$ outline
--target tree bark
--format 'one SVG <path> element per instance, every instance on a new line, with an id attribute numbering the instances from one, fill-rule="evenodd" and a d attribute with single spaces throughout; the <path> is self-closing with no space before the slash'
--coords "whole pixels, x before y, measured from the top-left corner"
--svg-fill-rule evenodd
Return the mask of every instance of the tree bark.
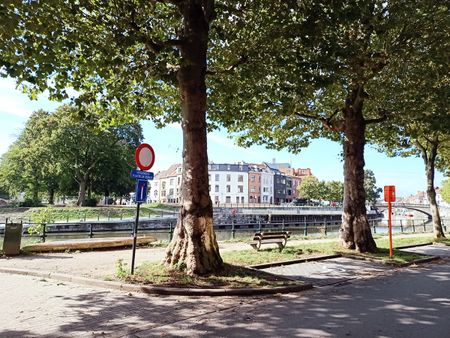
<path id="1" fill-rule="evenodd" d="M 223 265 L 213 227 L 213 215 L 212 202 L 209 195 L 207 145 L 206 102 L 207 98 L 205 81 L 206 71 L 206 56 L 209 25 L 200 1 L 186 1 L 181 8 L 184 19 L 184 42 L 181 47 L 182 63 L 177 75 L 181 98 L 183 138 L 183 168 L 181 190 L 181 208 L 177 224 L 172 241 L 167 249 L 165 261 L 166 266 L 182 269 L 191 275 L 201 275 L 217 270 Z"/>
<path id="2" fill-rule="evenodd" d="M 52 188 L 50 188 L 48 192 L 48 203 L 49 205 L 53 205 L 54 203 L 55 190 Z"/>
<path id="3" fill-rule="evenodd" d="M 445 238 L 445 236 L 442 225 L 442 221 L 440 215 L 439 209 L 436 200 L 436 193 L 434 185 L 435 167 L 435 163 L 437 155 L 438 140 L 434 140 L 437 142 L 428 142 L 429 146 L 429 151 L 421 145 L 418 146 L 421 151 L 425 166 L 427 183 L 427 195 L 430 206 L 432 216 L 434 235 L 436 239 L 440 239 Z"/>
<path id="4" fill-rule="evenodd" d="M 362 111 L 363 107 L 363 85 L 355 85 L 348 95 L 343 113 L 344 113 L 344 130 L 345 138 L 343 146 L 344 158 L 344 202 L 342 220 L 342 225 L 340 231 L 340 242 L 343 247 L 349 249 L 356 249 L 361 252 L 375 252 L 377 248 L 369 225 L 365 206 L 364 171 L 365 122 Z"/>
<path id="5" fill-rule="evenodd" d="M 86 194 L 87 180 L 83 177 L 78 180 L 79 186 L 79 190 L 78 197 L 77 206 L 84 206 L 85 204 L 86 198 Z"/>

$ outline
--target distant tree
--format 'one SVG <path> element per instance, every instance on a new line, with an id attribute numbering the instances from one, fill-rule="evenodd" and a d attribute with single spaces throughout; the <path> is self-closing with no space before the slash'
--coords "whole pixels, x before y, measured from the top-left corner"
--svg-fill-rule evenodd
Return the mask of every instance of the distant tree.
<path id="1" fill-rule="evenodd" d="M 58 188 L 58 183 L 60 171 L 57 161 L 55 159 L 55 149 L 52 148 L 51 131 L 53 127 L 48 118 L 49 114 L 44 111 L 40 110 L 33 113 L 18 138 L 3 157 L 0 171 L 4 184 L 13 195 L 17 195 L 20 192 L 25 192 L 27 198 L 33 200 L 36 204 L 39 200 L 39 194 L 46 191 L 49 203 L 53 204 L 54 196 L 55 192 Z"/>
<path id="2" fill-rule="evenodd" d="M 299 196 L 303 198 L 319 200 L 323 199 L 323 198 L 325 194 L 325 186 L 324 182 L 319 181 L 316 176 L 308 176 L 303 178 L 299 186 L 298 187 Z"/>
<path id="3" fill-rule="evenodd" d="M 326 181 L 325 184 L 327 188 L 327 195 L 325 198 L 326 200 L 336 202 L 342 202 L 344 193 L 344 186 L 343 182 L 337 181 Z"/>
<path id="4" fill-rule="evenodd" d="M 376 202 L 380 197 L 383 190 L 383 189 L 376 186 L 376 179 L 374 174 L 372 170 L 364 170 L 364 187 L 366 195 L 366 201 L 371 204 L 375 204 Z"/>
<path id="5" fill-rule="evenodd" d="M 446 178 L 448 179 L 444 180 L 441 189 L 441 195 L 444 201 L 445 201 L 448 203 L 450 203 L 450 178 Z"/>
<path id="6" fill-rule="evenodd" d="M 133 156 L 134 150 L 142 138 L 141 128 L 137 125 L 129 125 L 111 128 L 107 130 L 98 130 L 97 123 L 93 123 L 86 120 L 73 120 L 77 112 L 76 108 L 66 105 L 57 109 L 56 113 L 49 113 L 42 111 L 35 112 L 27 122 L 24 129 L 7 153 L 3 157 L 0 166 L 0 184 L 16 195 L 23 190 L 35 201 L 39 200 L 39 192 L 47 192 L 49 203 L 53 203 L 54 196 L 57 191 L 65 193 L 73 190 L 73 182 L 76 181 L 78 186 L 78 205 L 84 205 L 88 187 L 105 191 L 102 185 L 108 185 L 111 192 L 125 191 L 129 192 L 133 185 L 129 177 L 129 172 L 133 165 Z M 96 182 L 98 186 L 92 184 Z"/>

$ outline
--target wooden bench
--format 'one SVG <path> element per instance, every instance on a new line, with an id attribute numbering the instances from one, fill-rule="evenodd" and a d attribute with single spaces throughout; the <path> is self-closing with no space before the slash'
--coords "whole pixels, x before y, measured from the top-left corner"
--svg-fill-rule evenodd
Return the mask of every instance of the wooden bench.
<path id="1" fill-rule="evenodd" d="M 259 251 L 262 244 L 277 244 L 279 248 L 280 253 L 286 245 L 288 238 L 290 238 L 290 233 L 287 231 L 269 231 L 267 232 L 261 232 L 255 233 L 253 239 L 249 244 L 255 249 Z"/>

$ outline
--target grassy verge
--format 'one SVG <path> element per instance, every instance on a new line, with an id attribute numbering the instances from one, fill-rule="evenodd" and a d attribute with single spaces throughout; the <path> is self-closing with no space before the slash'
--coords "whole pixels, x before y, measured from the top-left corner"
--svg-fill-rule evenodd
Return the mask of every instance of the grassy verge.
<path id="1" fill-rule="evenodd" d="M 32 221 L 45 212 L 45 217 L 52 221 L 74 221 L 93 220 L 124 219 L 135 217 L 135 208 L 131 207 L 123 207 L 109 206 L 107 207 L 50 207 L 32 208 L 28 210 L 23 214 L 23 218 L 28 219 Z M 161 213 L 156 211 L 151 207 L 145 206 L 141 206 L 140 211 L 141 218 L 157 214 Z"/>
<path id="2" fill-rule="evenodd" d="M 124 269 L 122 263 L 118 263 L 117 272 L 118 277 L 128 282 L 149 285 L 176 287 L 203 288 L 235 288 L 258 287 L 274 287 L 301 284 L 301 281 L 294 281 L 278 276 L 240 266 L 229 264 L 225 264 L 222 270 L 217 273 L 204 276 L 189 276 L 178 270 L 174 270 L 168 269 L 161 264 L 149 263 L 140 265 L 133 276 L 126 274 Z"/>

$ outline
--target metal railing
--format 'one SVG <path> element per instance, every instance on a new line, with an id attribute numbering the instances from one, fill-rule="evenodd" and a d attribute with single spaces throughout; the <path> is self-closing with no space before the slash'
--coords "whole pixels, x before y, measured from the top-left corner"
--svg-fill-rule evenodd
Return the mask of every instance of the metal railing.
<path id="1" fill-rule="evenodd" d="M 234 239 L 239 236 L 249 236 L 255 232 L 278 230 L 283 230 L 290 231 L 293 235 L 297 235 L 305 237 L 318 235 L 322 236 L 337 235 L 341 226 L 341 222 L 333 220 L 312 221 L 268 222 L 261 221 L 249 222 L 234 222 L 214 225 L 215 233 L 220 233 L 222 239 Z M 66 229 L 59 229 L 55 228 L 55 224 L 43 224 L 39 233 L 28 233 L 27 229 L 32 223 L 26 226 L 24 230 L 24 237 L 40 239 L 41 243 L 49 239 L 55 240 L 62 239 L 79 238 L 110 237 L 128 235 L 132 235 L 132 224 L 123 225 L 119 228 L 104 229 L 101 223 L 93 223 L 79 224 L 79 227 L 75 227 Z M 433 225 L 425 220 L 401 220 L 393 222 L 393 233 L 425 233 L 433 231 Z M 162 234 L 171 241 L 176 224 L 176 220 L 169 221 L 168 226 L 147 228 L 139 228 L 139 234 Z M 374 234 L 387 234 L 388 228 L 381 219 L 368 220 Z M 444 231 L 447 232 L 450 227 L 450 219 L 444 221 Z"/>

